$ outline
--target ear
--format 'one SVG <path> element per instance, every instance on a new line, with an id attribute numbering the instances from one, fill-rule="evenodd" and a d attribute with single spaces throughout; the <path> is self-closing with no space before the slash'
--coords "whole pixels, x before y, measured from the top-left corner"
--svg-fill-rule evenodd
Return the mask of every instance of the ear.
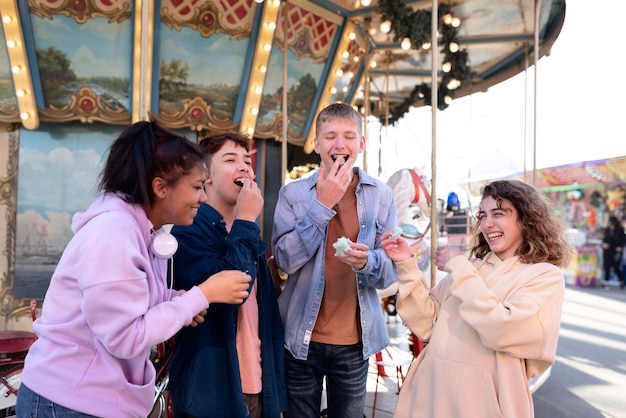
<path id="1" fill-rule="evenodd" d="M 159 177 L 154 177 L 152 181 L 152 184 L 153 192 L 157 198 L 163 199 L 167 196 L 168 186 L 166 182 L 163 178 Z"/>

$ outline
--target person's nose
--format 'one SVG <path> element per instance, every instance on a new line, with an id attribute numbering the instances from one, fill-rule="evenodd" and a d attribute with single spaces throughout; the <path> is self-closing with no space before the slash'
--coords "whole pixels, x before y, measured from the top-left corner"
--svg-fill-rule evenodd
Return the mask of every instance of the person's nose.
<path id="1" fill-rule="evenodd" d="M 249 164 L 243 163 L 240 169 L 241 172 L 247 174 L 247 175 L 250 179 L 254 179 L 255 178 L 255 174 L 253 169 Z"/>
<path id="2" fill-rule="evenodd" d="M 488 230 L 493 227 L 494 223 L 493 222 L 493 218 L 488 215 L 486 215 L 480 220 L 479 225 L 480 230 L 484 231 Z"/>

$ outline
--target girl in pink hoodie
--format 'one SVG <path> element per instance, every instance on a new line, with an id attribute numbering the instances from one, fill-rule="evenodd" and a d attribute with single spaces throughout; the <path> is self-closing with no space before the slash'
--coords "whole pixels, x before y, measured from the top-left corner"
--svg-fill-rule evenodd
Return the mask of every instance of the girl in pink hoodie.
<path id="1" fill-rule="evenodd" d="M 70 417 L 92 416 L 118 418 L 144 418 L 151 412 L 155 391 L 155 370 L 150 359 L 151 347 L 172 337 L 181 327 L 201 322 L 210 302 L 241 303 L 248 295 L 249 276 L 239 271 L 222 271 L 184 293 L 175 291 L 167 286 L 167 260 L 177 248 L 177 242 L 162 228 L 167 224 L 191 225 L 201 203 L 207 199 L 203 188 L 207 173 L 203 153 L 194 143 L 150 121 L 141 121 L 127 128 L 112 144 L 100 181 L 101 196 L 85 211 L 77 213 L 72 220 L 73 237 L 67 246 L 52 277 L 44 301 L 41 317 L 35 321 L 33 328 L 38 337 L 27 355 L 16 406 L 18 417 Z"/>

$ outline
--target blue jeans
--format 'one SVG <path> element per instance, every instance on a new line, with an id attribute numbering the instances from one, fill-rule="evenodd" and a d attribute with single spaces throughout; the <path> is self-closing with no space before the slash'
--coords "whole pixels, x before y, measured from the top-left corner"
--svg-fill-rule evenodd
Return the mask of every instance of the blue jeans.
<path id="1" fill-rule="evenodd" d="M 23 384 L 19 386 L 16 408 L 16 418 L 96 418 L 93 416 L 63 407 L 37 394 Z"/>
<path id="2" fill-rule="evenodd" d="M 286 380 L 288 396 L 288 409 L 284 415 L 285 418 L 314 418 L 320 416 L 321 399 L 323 378 L 326 377 L 326 387 L 329 418 L 362 418 L 364 414 L 367 378 L 369 359 L 363 359 L 363 347 L 361 343 L 353 345 L 333 345 L 311 342 L 309 348 L 307 360 L 297 360 L 286 349 L 285 366 Z"/>

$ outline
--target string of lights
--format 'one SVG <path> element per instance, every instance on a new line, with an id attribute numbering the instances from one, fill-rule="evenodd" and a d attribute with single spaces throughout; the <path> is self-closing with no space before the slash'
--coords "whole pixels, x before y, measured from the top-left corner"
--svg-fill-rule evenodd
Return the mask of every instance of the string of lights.
<path id="1" fill-rule="evenodd" d="M 441 47 L 440 51 L 443 55 L 442 65 L 439 72 L 441 80 L 438 89 L 438 109 L 443 110 L 447 108 L 454 97 L 454 91 L 468 84 L 471 75 L 467 50 L 461 48 L 458 39 L 458 35 L 461 19 L 453 14 L 448 4 L 440 4 L 438 8 L 438 30 L 439 38 L 436 43 L 436 47 Z M 400 42 L 402 50 L 414 49 L 426 53 L 433 45 L 430 32 L 432 11 L 427 9 L 414 10 L 401 0 L 380 0 L 376 12 L 382 15 L 381 30 L 386 33 L 393 33 L 394 41 Z M 388 123 L 392 124 L 398 121 L 414 105 L 422 99 L 426 105 L 431 105 L 431 86 L 424 82 L 417 85 L 405 100 L 389 109 Z"/>

